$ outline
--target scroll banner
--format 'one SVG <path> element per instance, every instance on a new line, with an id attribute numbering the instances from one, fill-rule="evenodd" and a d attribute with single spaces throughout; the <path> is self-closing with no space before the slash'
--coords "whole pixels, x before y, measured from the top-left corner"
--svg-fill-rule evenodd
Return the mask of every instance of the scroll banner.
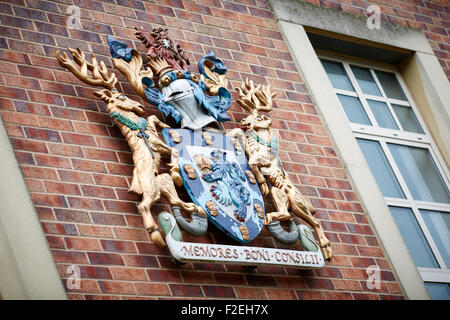
<path id="1" fill-rule="evenodd" d="M 170 251 L 174 258 L 181 262 L 198 262 L 234 264 L 256 266 L 261 265 L 284 266 L 306 269 L 320 268 L 325 266 L 325 262 L 322 254 L 320 250 L 316 252 L 257 247 L 196 243 L 178 241 L 173 238 L 170 231 L 166 237 L 166 241 Z M 176 223 L 172 215 L 167 213 L 166 217 Z"/>

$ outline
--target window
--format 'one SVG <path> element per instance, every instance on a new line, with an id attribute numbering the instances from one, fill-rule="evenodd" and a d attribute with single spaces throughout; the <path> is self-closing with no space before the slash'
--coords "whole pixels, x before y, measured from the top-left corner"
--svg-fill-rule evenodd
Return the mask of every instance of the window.
<path id="1" fill-rule="evenodd" d="M 346 115 L 356 139 L 364 155 L 423 280 L 430 294 L 433 299 L 450 299 L 450 208 L 449 175 L 427 129 L 424 124 L 399 74 L 394 70 L 379 70 L 351 61 L 344 61 L 324 56 L 321 61 Z"/>

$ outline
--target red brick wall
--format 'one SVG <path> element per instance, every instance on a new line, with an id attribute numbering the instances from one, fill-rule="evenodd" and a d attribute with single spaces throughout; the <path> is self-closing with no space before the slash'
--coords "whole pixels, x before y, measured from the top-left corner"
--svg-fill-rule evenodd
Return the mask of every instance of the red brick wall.
<path id="1" fill-rule="evenodd" d="M 64 284 L 68 276 L 67 267 L 72 264 L 80 265 L 82 278 L 80 291 L 66 289 L 70 299 L 168 298 L 173 297 L 287 299 L 397 299 L 404 298 L 381 247 L 359 203 L 318 114 L 295 67 L 275 20 L 266 2 L 261 0 L 246 0 L 239 3 L 215 0 L 184 1 L 178 0 L 158 0 L 151 2 L 134 0 L 99 1 L 73 1 L 81 7 L 82 30 L 65 28 L 67 3 L 72 4 L 72 0 L 50 1 L 12 0 L 0 3 L 0 96 L 0 111 Z M 136 209 L 137 197 L 127 193 L 133 168 L 129 148 L 118 130 L 112 126 L 104 104 L 93 97 L 93 89 L 87 87 L 58 65 L 54 55 L 56 50 L 71 46 L 94 52 L 111 67 L 111 62 L 105 39 L 107 33 L 127 42 L 143 53 L 144 47 L 134 39 L 134 27 L 140 25 L 148 29 L 162 25 L 169 27 L 169 34 L 187 50 L 194 67 L 201 56 L 213 49 L 229 68 L 228 78 L 234 88 L 246 77 L 271 85 L 278 93 L 272 116 L 282 138 L 281 151 L 282 160 L 292 179 L 311 200 L 332 244 L 336 256 L 325 268 L 312 271 L 275 267 L 259 267 L 255 273 L 240 266 L 201 264 L 187 264 L 178 268 L 172 263 L 167 249 L 161 250 L 151 243 Z M 408 23 L 415 27 L 424 27 L 434 49 L 448 73 L 448 8 L 444 11 L 444 1 L 417 1 L 412 4 L 399 1 L 384 1 L 383 10 L 392 14 L 386 17 L 397 23 Z M 367 289 L 365 267 L 377 264 L 382 270 L 381 289 L 375 291 Z M 325 5 L 360 14 L 368 2 L 347 0 L 340 4 L 330 1 L 319 1 Z M 232 243 L 228 238 L 211 226 L 209 234 L 198 239 L 184 234 L 185 240 L 215 243 Z M 225 127 L 232 127 L 245 115 L 235 102 L 229 111 L 234 122 Z M 252 243 L 264 246 L 276 246 L 266 230 Z M 120 86 L 129 96 L 137 99 L 127 83 L 121 80 Z M 161 204 L 153 207 L 154 216 L 168 207 Z M 153 113 L 163 118 L 159 112 L 148 104 L 147 115 Z"/>

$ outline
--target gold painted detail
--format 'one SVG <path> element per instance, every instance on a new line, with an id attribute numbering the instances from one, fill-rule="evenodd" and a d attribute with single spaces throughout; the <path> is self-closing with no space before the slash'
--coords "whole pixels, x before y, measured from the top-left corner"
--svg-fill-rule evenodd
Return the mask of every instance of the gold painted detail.
<path id="1" fill-rule="evenodd" d="M 171 129 L 170 131 L 169 129 L 169 134 L 173 142 L 178 144 L 179 143 L 181 142 L 181 137 L 178 131 L 176 130 Z"/>
<path id="2" fill-rule="evenodd" d="M 233 138 L 231 139 L 235 149 L 238 151 L 242 151 L 242 149 L 241 145 L 238 140 L 239 139 Z"/>
<path id="3" fill-rule="evenodd" d="M 212 145 L 213 143 L 212 136 L 207 132 L 203 132 L 202 134 L 203 138 L 205 141 L 207 145 Z"/>
<path id="4" fill-rule="evenodd" d="M 221 75 L 215 72 L 211 71 L 212 66 L 214 65 L 209 61 L 205 61 L 204 68 L 205 73 L 206 73 L 208 77 L 207 79 L 204 75 L 200 75 L 200 80 L 202 80 L 205 84 L 207 91 L 210 95 L 218 95 L 218 92 L 221 87 L 227 88 L 228 86 L 228 81 L 225 74 Z"/>
<path id="5" fill-rule="evenodd" d="M 258 204 L 254 204 L 254 207 L 256 211 L 259 218 L 263 219 L 264 217 L 264 212 L 262 206 Z"/>
<path id="6" fill-rule="evenodd" d="M 210 171 L 211 169 L 211 164 L 210 162 L 205 156 L 201 155 L 195 155 L 193 158 L 197 165 L 200 169 L 203 172 Z"/>
<path id="7" fill-rule="evenodd" d="M 197 177 L 195 170 L 193 166 L 189 164 L 185 164 L 183 168 L 184 168 L 184 170 L 187 174 L 189 178 L 190 179 L 195 180 Z"/>
<path id="8" fill-rule="evenodd" d="M 215 202 L 209 201 L 207 202 L 206 203 L 206 207 L 207 207 L 209 211 L 212 216 L 217 216 L 219 213 L 214 203 Z"/>
<path id="9" fill-rule="evenodd" d="M 247 170 L 245 172 L 250 182 L 250 183 L 255 184 L 256 184 L 256 179 L 253 173 L 251 172 L 253 171 Z"/>
<path id="10" fill-rule="evenodd" d="M 250 237 L 248 228 L 243 224 L 242 224 L 239 229 L 240 229 L 243 239 L 246 241 L 250 240 Z"/>

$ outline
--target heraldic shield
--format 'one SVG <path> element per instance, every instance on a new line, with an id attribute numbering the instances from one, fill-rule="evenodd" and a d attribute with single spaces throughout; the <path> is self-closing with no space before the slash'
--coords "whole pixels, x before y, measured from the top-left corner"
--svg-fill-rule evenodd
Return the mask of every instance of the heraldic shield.
<path id="1" fill-rule="evenodd" d="M 247 161 L 244 151 L 238 142 L 229 137 L 222 134 L 209 131 L 195 131 L 187 129 L 163 129 L 162 132 L 165 140 L 168 145 L 178 150 L 179 158 L 180 173 L 185 187 L 193 202 L 202 207 L 208 215 L 209 221 L 232 238 L 242 243 L 246 243 L 254 239 L 260 232 L 264 224 L 264 205 L 262 195 Z"/>

